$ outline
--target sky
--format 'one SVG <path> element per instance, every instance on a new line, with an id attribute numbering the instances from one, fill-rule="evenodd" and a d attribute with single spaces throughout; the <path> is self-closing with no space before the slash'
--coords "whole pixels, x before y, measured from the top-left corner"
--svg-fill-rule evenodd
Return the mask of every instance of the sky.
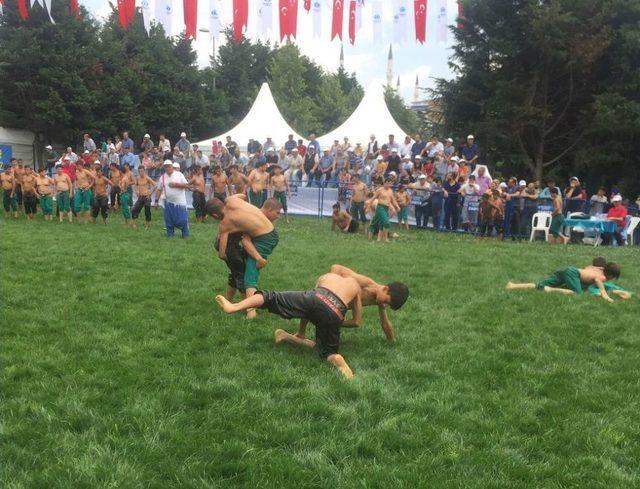
<path id="1" fill-rule="evenodd" d="M 447 62 L 453 35 L 449 31 L 446 43 L 436 41 L 436 11 L 440 0 L 429 0 L 428 4 L 427 27 L 427 39 L 424 45 L 415 42 L 413 18 L 410 11 L 408 42 L 401 44 L 393 44 L 394 62 L 394 85 L 400 76 L 400 94 L 408 104 L 413 100 L 416 74 L 421 87 L 429 88 L 433 86 L 433 78 L 452 78 Z M 371 2 L 366 0 L 362 15 L 362 28 L 357 34 L 354 47 L 349 43 L 347 31 L 348 9 L 345 5 L 344 43 L 345 71 L 355 73 L 358 80 L 365 89 L 371 84 L 386 84 L 387 56 L 392 37 L 392 0 L 383 0 L 383 41 L 377 44 L 373 40 L 372 13 Z M 305 11 L 300 0 L 298 19 L 298 38 L 294 41 L 304 54 L 328 71 L 338 70 L 341 41 L 337 38 L 330 42 L 331 24 L 331 1 L 324 6 L 322 22 L 323 30 L 321 39 L 312 38 L 313 29 L 312 16 Z M 202 66 L 208 65 L 213 46 L 207 32 L 199 32 L 193 47 L 198 50 L 198 63 Z M 83 5 L 98 18 L 104 18 L 110 11 L 108 0 L 80 0 Z M 258 37 L 258 0 L 249 0 L 249 16 L 247 36 L 254 39 Z M 198 0 L 198 27 L 208 29 L 209 19 L 209 0 Z M 222 0 L 222 24 L 232 24 L 232 0 Z M 447 6 L 449 24 L 454 25 L 457 13 L 457 0 L 442 0 Z M 272 42 L 277 41 L 279 30 L 277 0 L 273 0 L 274 5 L 273 20 L 273 33 L 269 36 Z M 174 0 L 174 19 L 182 19 L 182 1 Z M 155 0 L 149 0 L 151 11 L 155 10 Z M 407 5 L 412 6 L 414 1 L 408 0 Z M 138 6 L 143 0 L 136 0 Z"/>

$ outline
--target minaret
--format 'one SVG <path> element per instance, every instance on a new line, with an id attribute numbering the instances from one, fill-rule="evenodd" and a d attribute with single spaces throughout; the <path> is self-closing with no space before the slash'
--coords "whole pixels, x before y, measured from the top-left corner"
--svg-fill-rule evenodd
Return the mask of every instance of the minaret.
<path id="1" fill-rule="evenodd" d="M 398 76 L 397 80 L 396 89 L 396 93 L 400 94 L 400 77 Z"/>
<path id="2" fill-rule="evenodd" d="M 340 56 L 339 63 L 340 69 L 344 70 L 344 56 L 343 45 L 341 44 Z"/>
<path id="3" fill-rule="evenodd" d="M 417 102 L 419 97 L 419 84 L 418 75 L 416 75 L 416 77 L 414 89 L 414 101 Z"/>
<path id="4" fill-rule="evenodd" d="M 392 45 L 390 44 L 388 56 L 387 69 L 387 85 L 390 89 L 391 88 L 393 84 L 393 58 Z"/>

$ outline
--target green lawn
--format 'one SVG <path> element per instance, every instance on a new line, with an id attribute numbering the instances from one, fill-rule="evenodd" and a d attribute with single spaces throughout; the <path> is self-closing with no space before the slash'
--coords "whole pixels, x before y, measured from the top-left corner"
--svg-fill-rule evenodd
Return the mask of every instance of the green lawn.
<path id="1" fill-rule="evenodd" d="M 562 266 L 587 264 L 596 253 L 591 247 L 484 241 L 460 235 L 406 232 L 392 244 L 368 243 L 361 237 L 330 234 L 328 221 L 302 218 L 278 225 L 281 241 L 263 274 L 264 289 L 307 289 L 333 263 L 342 263 L 382 281 L 403 280 L 412 293 L 402 310 L 390 313 L 398 339 L 394 345 L 384 341 L 375 310 L 366 310 L 364 327 L 343 332 L 342 351 L 357 377 L 349 382 L 312 352 L 273 346 L 272 333 L 278 327 L 295 328 L 295 324 L 263 312 L 250 324 L 241 316 L 225 317 L 215 308 L 213 298 L 226 284 L 226 267 L 213 256 L 214 224 L 192 225 L 193 239 L 164 240 L 159 218 L 150 231 L 125 229 L 117 216 L 105 226 L 0 220 L 2 411 L 0 488 L 180 487 L 379 488 L 457 487 L 476 488 L 640 487 L 640 308 L 638 298 L 612 305 L 591 297 L 562 297 L 532 291 L 506 292 L 503 285 L 510 279 L 533 281 Z M 639 249 L 598 249 L 623 267 L 622 285 L 640 293 Z"/>

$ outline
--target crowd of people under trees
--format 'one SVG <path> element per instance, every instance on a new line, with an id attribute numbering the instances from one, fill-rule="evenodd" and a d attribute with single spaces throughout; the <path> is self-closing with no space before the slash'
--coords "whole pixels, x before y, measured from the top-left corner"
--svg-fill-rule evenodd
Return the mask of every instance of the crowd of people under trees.
<path id="1" fill-rule="evenodd" d="M 84 134 L 81 150 L 77 152 L 70 146 L 60 153 L 48 145 L 46 164 L 39 168 L 14 158 L 1 175 L 5 215 L 22 211 L 30 220 L 36 216 L 38 203 L 45 220 L 53 220 L 54 209 L 60 221 L 65 217 L 94 222 L 100 214 L 105 223 L 110 209 L 121 211 L 126 223 L 134 225 L 144 209 L 146 227 L 151 221 L 151 207 L 163 199 L 163 179 L 168 167 L 185 178 L 185 189 L 190 190 L 197 221 L 206 219 L 204 208 L 207 197 L 224 198 L 233 194 L 247 194 L 250 202 L 260 207 L 270 193 L 280 202 L 286 217 L 288 200 L 298 187 L 338 187 L 338 201 L 333 207 L 333 228 L 354 233 L 367 221 L 369 234 L 387 240 L 391 216 L 396 215 L 400 228 L 409 228 L 408 209 L 413 206 L 416 229 L 431 227 L 452 231 L 464 230 L 484 237 L 495 236 L 514 239 L 529 235 L 533 215 L 540 210 L 552 212 L 551 239 L 566 243 L 569 238 L 562 233 L 564 214 L 581 213 L 615 221 L 617 231 L 604 236 L 605 240 L 623 244 L 627 215 L 637 212 L 637 205 L 624 198 L 617 189 L 598 188 L 590 197 L 578 178 L 573 176 L 563 190 L 551 179 L 544 183 L 511 177 L 505 180 L 493 178 L 472 135 L 456 143 L 451 137 L 441 141 L 436 135 L 425 141 L 418 135 L 397 140 L 392 134 L 380 142 L 373 133 L 367 142 L 351 142 L 348 137 L 323 148 L 312 133 L 307 140 L 295 140 L 293 135 L 280 145 L 268 138 L 263 142 L 251 139 L 242 147 L 229 136 L 204 149 L 190 142 L 184 132 L 173 145 L 162 133 L 155 142 L 148 133 L 136 142 L 126 133 L 96 144 L 90 134 Z"/>

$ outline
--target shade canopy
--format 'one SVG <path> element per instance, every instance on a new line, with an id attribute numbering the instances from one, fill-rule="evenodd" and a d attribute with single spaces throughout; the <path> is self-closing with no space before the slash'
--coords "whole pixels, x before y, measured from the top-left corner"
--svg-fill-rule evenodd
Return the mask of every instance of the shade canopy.
<path id="1" fill-rule="evenodd" d="M 377 84 L 373 84 L 368 87 L 362 100 L 350 117 L 342 125 L 317 139 L 322 146 L 330 146 L 336 140 L 342 141 L 346 135 L 352 144 L 360 143 L 364 146 L 369 142 L 371 134 L 375 135 L 380 144 L 387 140 L 388 135 L 393 134 L 397 142 L 402 142 L 406 133 L 395 121 L 388 108 L 385 100 L 383 87 Z"/>
<path id="2" fill-rule="evenodd" d="M 278 148 L 283 146 L 291 133 L 296 140 L 302 139 L 288 124 L 281 114 L 274 100 L 268 84 L 263 83 L 254 102 L 249 111 L 240 123 L 228 131 L 218 136 L 195 143 L 206 153 L 211 152 L 212 141 L 221 141 L 225 144 L 227 136 L 231 136 L 232 140 L 236 142 L 241 149 L 246 150 L 247 145 L 250 138 L 263 143 L 269 136 Z"/>

